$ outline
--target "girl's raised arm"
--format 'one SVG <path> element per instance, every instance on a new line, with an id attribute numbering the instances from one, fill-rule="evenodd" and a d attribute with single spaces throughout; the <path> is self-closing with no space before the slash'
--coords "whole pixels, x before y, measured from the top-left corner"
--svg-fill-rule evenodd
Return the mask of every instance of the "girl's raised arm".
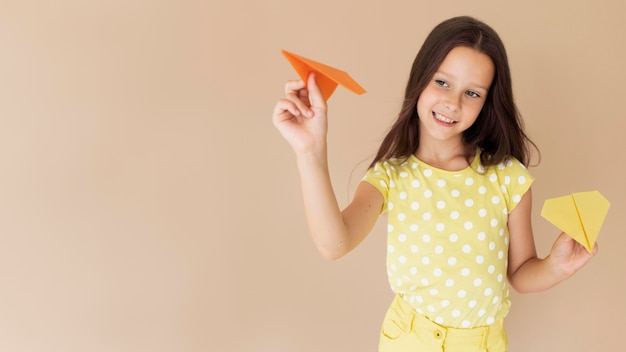
<path id="1" fill-rule="evenodd" d="M 330 260 L 340 258 L 358 245 L 367 235 L 375 224 L 383 204 L 382 194 L 372 186 L 364 182 L 359 185 L 353 200 L 343 213 L 340 209 L 331 183 L 327 159 L 327 106 L 315 81 L 315 76 L 311 74 L 306 85 L 303 81 L 288 81 L 285 86 L 285 97 L 279 100 L 274 108 L 273 121 L 275 126 L 295 151 L 300 176 L 305 212 L 309 230 L 314 243 L 322 256 Z"/>

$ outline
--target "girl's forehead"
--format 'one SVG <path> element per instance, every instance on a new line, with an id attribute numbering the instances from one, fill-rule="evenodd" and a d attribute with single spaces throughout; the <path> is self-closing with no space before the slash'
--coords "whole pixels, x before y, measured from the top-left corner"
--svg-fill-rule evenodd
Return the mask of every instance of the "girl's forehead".
<path id="1" fill-rule="evenodd" d="M 460 46 L 452 49 L 446 56 L 438 68 L 437 73 L 445 75 L 450 78 L 481 87 L 487 90 L 491 83 L 495 72 L 495 67 L 490 57 L 472 48 Z"/>

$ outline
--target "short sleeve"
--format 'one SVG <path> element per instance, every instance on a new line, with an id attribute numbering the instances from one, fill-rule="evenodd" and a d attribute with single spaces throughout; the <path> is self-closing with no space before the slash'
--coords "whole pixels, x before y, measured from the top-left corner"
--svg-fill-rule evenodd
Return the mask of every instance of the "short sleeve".
<path id="1" fill-rule="evenodd" d="M 512 158 L 498 165 L 496 172 L 502 186 L 502 190 L 506 195 L 507 209 L 510 214 L 519 203 L 524 195 L 530 188 L 534 180 L 534 178 L 522 163 L 516 159 Z"/>
<path id="2" fill-rule="evenodd" d="M 362 180 L 374 186 L 382 195 L 384 199 L 384 203 L 382 208 L 381 213 L 387 212 L 388 201 L 388 197 L 391 179 L 390 178 L 390 171 L 388 163 L 383 161 L 379 161 L 372 166 L 366 173 Z"/>

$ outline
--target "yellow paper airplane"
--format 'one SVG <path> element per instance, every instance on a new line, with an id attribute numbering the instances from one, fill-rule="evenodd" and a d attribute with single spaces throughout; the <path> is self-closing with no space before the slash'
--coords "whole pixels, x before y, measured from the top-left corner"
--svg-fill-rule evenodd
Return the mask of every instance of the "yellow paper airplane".
<path id="1" fill-rule="evenodd" d="M 574 193 L 570 195 L 546 200 L 541 212 L 541 216 L 545 218 L 582 245 L 591 253 L 604 220 L 608 212 L 610 205 L 609 201 L 597 191 L 586 192 Z"/>
<path id="2" fill-rule="evenodd" d="M 282 50 L 282 54 L 286 57 L 297 72 L 301 79 L 306 82 L 310 72 L 316 72 L 316 81 L 322 93 L 324 100 L 328 100 L 339 84 L 356 94 L 362 94 L 366 91 L 346 72 L 338 69 L 286 51 Z"/>

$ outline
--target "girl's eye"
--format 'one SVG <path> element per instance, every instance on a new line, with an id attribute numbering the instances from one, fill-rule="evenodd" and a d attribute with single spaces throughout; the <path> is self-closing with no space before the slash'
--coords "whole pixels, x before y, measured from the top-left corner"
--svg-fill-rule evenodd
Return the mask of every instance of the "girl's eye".
<path id="1" fill-rule="evenodd" d="M 479 98 L 480 96 L 479 94 L 473 91 L 467 91 L 466 94 L 471 97 L 474 98 Z"/>
<path id="2" fill-rule="evenodd" d="M 448 85 L 448 83 L 446 81 L 438 79 L 435 79 L 435 83 L 438 85 L 443 87 L 447 87 Z"/>

